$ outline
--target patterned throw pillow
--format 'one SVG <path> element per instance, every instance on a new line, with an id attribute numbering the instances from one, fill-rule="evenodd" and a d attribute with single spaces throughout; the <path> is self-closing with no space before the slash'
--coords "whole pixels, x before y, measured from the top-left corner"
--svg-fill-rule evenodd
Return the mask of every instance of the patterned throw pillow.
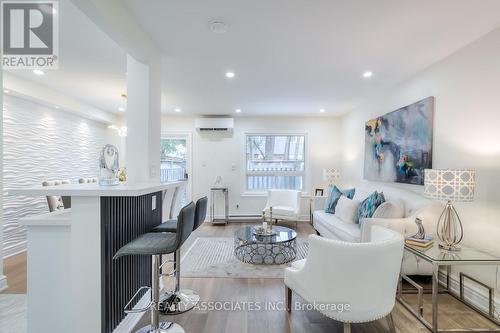
<path id="1" fill-rule="evenodd" d="M 331 191 L 328 197 L 326 206 L 325 211 L 327 213 L 334 214 L 335 212 L 335 208 L 338 202 L 339 198 L 343 195 L 350 199 L 353 199 L 355 192 L 355 188 L 351 189 L 342 191 L 335 186 L 334 186 Z"/>
<path id="2" fill-rule="evenodd" d="M 380 194 L 376 191 L 372 193 L 372 194 L 362 201 L 358 208 L 356 223 L 361 223 L 363 218 L 371 218 L 378 207 L 385 201 L 385 197 L 382 191 Z"/>

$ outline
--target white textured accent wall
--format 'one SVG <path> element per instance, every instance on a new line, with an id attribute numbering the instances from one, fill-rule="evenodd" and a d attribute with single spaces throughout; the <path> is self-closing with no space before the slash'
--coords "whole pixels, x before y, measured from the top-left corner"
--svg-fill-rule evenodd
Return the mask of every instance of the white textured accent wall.
<path id="1" fill-rule="evenodd" d="M 0 70 L 0 104 L 2 108 L 0 112 L 0 191 L 3 191 L 3 166 L 1 161 L 3 161 L 3 93 L 3 71 Z M 3 203 L 2 197 L 0 195 L 0 291 L 4 290 L 7 286 L 6 278 L 3 272 L 3 253 L 2 249 L 3 239 L 3 221 L 2 217 Z"/>
<path id="2" fill-rule="evenodd" d="M 48 212 L 48 208 L 45 197 L 34 198 L 18 196 L 7 196 L 5 189 L 9 188 L 39 185 L 45 180 L 62 179 L 69 179 L 74 183 L 81 177 L 96 177 L 98 172 L 98 159 L 100 148 L 106 143 L 108 130 L 106 125 L 16 97 L 4 95 L 4 126 L 4 166 L 3 180 L 4 184 L 3 198 L 4 208 L 3 212 L 4 234 L 3 255 L 8 256 L 25 249 L 26 235 L 24 228 L 17 223 L 19 219 L 27 215 Z"/>

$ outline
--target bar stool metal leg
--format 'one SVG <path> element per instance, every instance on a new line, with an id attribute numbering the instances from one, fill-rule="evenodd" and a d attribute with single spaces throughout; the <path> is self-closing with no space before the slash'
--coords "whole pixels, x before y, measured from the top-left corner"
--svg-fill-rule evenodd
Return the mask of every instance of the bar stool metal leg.
<path id="1" fill-rule="evenodd" d="M 196 294 L 193 290 L 187 289 L 180 289 L 181 258 L 180 249 L 177 249 L 174 255 L 175 283 L 174 291 L 169 293 L 164 294 L 160 302 L 162 313 L 167 314 L 174 315 L 183 313 L 192 310 L 196 306 L 200 299 L 200 296 Z"/>
<path id="2" fill-rule="evenodd" d="M 160 273 L 161 255 L 152 255 L 152 262 L 153 270 L 152 274 L 151 293 L 152 298 L 150 307 L 151 315 L 151 324 L 140 329 L 135 333 L 185 333 L 184 329 L 180 325 L 170 322 L 160 322 L 159 319 L 159 279 Z"/>

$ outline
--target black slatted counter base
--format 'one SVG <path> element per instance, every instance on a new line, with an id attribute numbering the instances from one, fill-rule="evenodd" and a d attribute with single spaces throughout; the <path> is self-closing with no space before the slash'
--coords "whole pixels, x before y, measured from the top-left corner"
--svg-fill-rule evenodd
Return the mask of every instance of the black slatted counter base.
<path id="1" fill-rule="evenodd" d="M 151 256 L 128 256 L 113 260 L 113 256 L 122 246 L 150 230 L 162 222 L 162 193 L 158 192 L 136 197 L 101 197 L 101 258 L 102 322 L 102 333 L 111 333 L 125 317 L 123 308 L 140 286 L 149 286 L 151 282 Z M 156 195 L 156 209 L 152 211 L 152 200 Z"/>

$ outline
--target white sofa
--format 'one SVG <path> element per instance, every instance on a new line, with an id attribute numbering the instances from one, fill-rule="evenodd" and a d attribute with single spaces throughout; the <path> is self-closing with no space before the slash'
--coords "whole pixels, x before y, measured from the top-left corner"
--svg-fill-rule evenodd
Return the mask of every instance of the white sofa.
<path id="1" fill-rule="evenodd" d="M 417 228 L 414 222 L 417 217 L 422 220 L 427 234 L 435 235 L 437 221 L 442 210 L 442 206 L 437 202 L 430 200 L 415 192 L 399 188 L 375 184 L 364 184 L 356 188 L 355 195 L 353 199 L 361 201 L 376 190 L 383 193 L 387 201 L 397 201 L 401 202 L 404 208 L 404 218 L 365 218 L 360 229 L 360 225 L 344 221 L 333 214 L 325 213 L 325 209 L 327 197 L 318 197 L 314 198 L 313 207 L 313 225 L 317 232 L 322 236 L 328 238 L 351 242 L 365 242 L 370 240 L 370 231 L 372 226 L 377 225 L 385 227 L 399 232 L 404 236 L 411 236 L 417 232 Z M 432 273 L 432 268 L 429 263 L 422 261 L 413 255 L 406 253 L 403 260 L 403 273 L 409 275 L 428 275 Z"/>

